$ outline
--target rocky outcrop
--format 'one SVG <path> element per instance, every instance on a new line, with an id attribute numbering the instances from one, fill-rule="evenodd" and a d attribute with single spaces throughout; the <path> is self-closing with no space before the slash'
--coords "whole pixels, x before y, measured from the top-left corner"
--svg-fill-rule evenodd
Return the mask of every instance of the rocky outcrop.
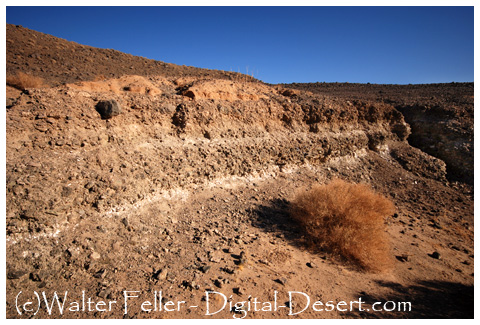
<path id="1" fill-rule="evenodd" d="M 117 101 L 113 100 L 101 100 L 95 106 L 98 113 L 101 115 L 102 119 L 109 119 L 113 117 L 121 114 L 122 112 L 121 106 L 119 105 Z"/>
<path id="2" fill-rule="evenodd" d="M 79 210 L 106 211 L 124 203 L 131 204 L 155 192 L 203 183 L 224 177 L 258 175 L 273 169 L 282 169 L 299 165 L 320 165 L 333 158 L 358 155 L 367 150 L 388 154 L 389 143 L 404 142 L 408 129 L 402 115 L 391 105 L 358 101 L 349 103 L 326 97 L 300 92 L 292 95 L 267 86 L 233 84 L 232 89 L 242 90 L 249 89 L 250 100 L 229 97 L 225 99 L 205 98 L 192 99 L 176 92 L 177 84 L 172 80 L 153 76 L 148 81 L 153 87 L 162 88 L 162 92 L 156 95 L 129 92 L 107 93 L 102 89 L 96 91 L 68 86 L 48 89 L 34 89 L 20 95 L 7 111 L 7 214 L 9 221 L 18 220 L 31 224 L 34 230 L 49 226 L 53 215 L 64 216 Z M 209 85 L 209 92 L 221 93 L 223 82 L 207 82 L 201 79 L 190 84 Z M 111 82 L 122 88 L 122 81 L 135 88 L 134 78 L 122 78 Z M 9 233 L 27 230 L 16 222 L 10 222 Z M 19 136 L 18 129 L 26 131 Z"/>
<path id="3" fill-rule="evenodd" d="M 398 161 L 403 168 L 417 175 L 445 182 L 447 173 L 445 162 L 439 159 L 429 155 L 417 148 L 413 148 L 404 142 L 390 143 L 391 156 L 397 161 Z"/>
<path id="4" fill-rule="evenodd" d="M 394 106 L 404 117 L 409 126 L 408 129 L 401 125 L 393 126 L 392 131 L 407 139 L 410 144 L 435 157 L 444 161 L 447 166 L 447 177 L 453 181 L 459 181 L 473 184 L 474 169 L 473 158 L 474 83 L 454 83 L 445 84 L 391 85 L 340 83 L 311 83 L 305 84 L 295 83 L 282 86 L 293 89 L 307 91 L 317 94 L 341 98 L 349 102 L 361 100 L 388 103 Z"/>
<path id="5" fill-rule="evenodd" d="M 447 166 L 447 173 L 450 179 L 473 184 L 474 168 L 473 129 L 473 107 L 471 109 L 462 109 L 458 107 L 446 106 L 423 106 L 415 105 L 413 106 L 399 106 L 398 109 L 402 112 L 412 129 L 412 133 L 408 140 L 411 145 L 418 148 L 427 153 L 444 161 Z"/>

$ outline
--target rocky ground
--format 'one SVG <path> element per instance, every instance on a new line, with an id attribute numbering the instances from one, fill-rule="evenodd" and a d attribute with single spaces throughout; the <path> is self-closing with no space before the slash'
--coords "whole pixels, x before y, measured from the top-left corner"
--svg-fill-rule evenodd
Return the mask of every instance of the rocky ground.
<path id="1" fill-rule="evenodd" d="M 46 86 L 20 90 L 6 85 L 6 231 L 7 263 L 6 309 L 8 318 L 463 318 L 473 318 L 474 249 L 473 244 L 473 84 L 452 84 L 416 86 L 313 84 L 269 85 L 240 74 L 171 65 L 109 50 L 95 49 L 15 26 L 7 25 L 7 77 L 20 71 L 44 78 Z M 396 213 L 386 219 L 395 259 L 395 269 L 382 273 L 369 273 L 327 252 L 312 252 L 302 232 L 289 215 L 289 204 L 298 192 L 317 183 L 325 183 L 334 178 L 365 184 L 394 201 Z M 312 306 L 315 301 L 335 303 L 363 300 L 362 309 L 316 311 Z M 108 119 L 98 110 L 98 101 L 116 101 L 121 109 Z M 55 291 L 62 297 L 66 310 L 48 309 Z M 36 300 L 35 291 L 43 301 L 37 313 L 25 310 L 25 302 Z M 373 311 L 373 303 L 381 301 L 384 311 Z M 412 305 L 410 311 L 398 310 L 408 302 Z M 307 294 L 312 302 L 303 312 Z M 243 309 L 229 306 L 244 301 Z M 287 292 L 303 292 L 294 294 L 290 304 Z M 206 291 L 218 291 L 207 298 Z"/>
<path id="2" fill-rule="evenodd" d="M 409 138 L 409 143 L 425 152 L 446 162 L 450 179 L 473 184 L 473 123 L 474 119 L 473 104 L 473 83 L 428 84 L 424 85 L 384 85 L 337 83 L 333 84 L 321 83 L 314 83 L 310 84 L 290 84 L 285 86 L 315 93 L 321 95 L 328 95 L 352 101 L 359 100 L 365 100 L 386 103 L 390 104 L 403 114 L 405 120 L 413 130 Z"/>

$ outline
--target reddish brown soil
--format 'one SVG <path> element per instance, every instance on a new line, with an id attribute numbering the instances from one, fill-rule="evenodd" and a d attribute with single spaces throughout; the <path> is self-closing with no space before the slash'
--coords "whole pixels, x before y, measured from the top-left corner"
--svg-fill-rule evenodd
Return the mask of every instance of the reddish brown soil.
<path id="1" fill-rule="evenodd" d="M 7 86 L 6 133 L 6 310 L 8 318 L 227 318 L 237 317 L 256 318 L 473 318 L 474 253 L 473 182 L 473 84 L 456 84 L 399 86 L 322 84 L 269 85 L 238 74 L 173 65 L 128 55 L 116 51 L 91 48 L 19 27 L 7 25 L 7 77 L 20 71 L 43 78 L 48 87 L 19 90 Z M 305 234 L 291 216 L 289 206 L 298 191 L 336 178 L 365 184 L 394 202 L 396 213 L 385 218 L 394 258 L 394 270 L 374 274 L 327 252 L 314 252 L 306 243 Z M 222 293 L 230 302 L 249 301 L 250 310 L 233 312 L 227 307 L 215 315 L 206 315 L 205 294 L 210 289 Z M 43 303 L 36 314 L 21 309 L 27 301 L 36 301 L 34 291 L 51 299 L 55 291 L 62 296 L 67 310 L 61 315 L 56 307 L 51 314 Z M 313 302 L 365 301 L 362 311 L 314 311 Z M 311 297 L 310 309 L 289 317 L 288 291 L 303 292 Z M 123 109 L 119 116 L 104 120 L 95 108 L 99 100 L 116 100 Z M 179 311 L 144 311 L 153 308 L 155 291 L 162 291 L 163 303 L 185 301 Z M 374 311 L 371 304 L 388 302 L 387 309 L 411 302 L 411 311 Z M 124 312 L 125 291 L 138 291 L 139 297 L 128 299 L 128 313 Z M 295 294 L 293 311 L 300 311 L 305 303 L 301 294 Z M 210 312 L 224 302 L 218 293 L 210 299 Z M 107 306 L 87 304 L 82 311 L 82 295 L 94 302 L 105 302 Z M 278 304 L 288 307 L 267 311 L 277 292 Z M 255 298 L 261 310 L 253 311 Z"/>

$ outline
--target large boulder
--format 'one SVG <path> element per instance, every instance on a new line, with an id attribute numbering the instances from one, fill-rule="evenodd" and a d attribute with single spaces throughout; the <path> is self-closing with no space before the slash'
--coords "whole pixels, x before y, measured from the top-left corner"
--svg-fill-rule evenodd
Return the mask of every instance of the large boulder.
<path id="1" fill-rule="evenodd" d="M 122 113 L 122 109 L 119 103 L 115 100 L 100 100 L 96 105 L 96 109 L 99 113 L 101 115 L 102 119 L 109 119 Z"/>

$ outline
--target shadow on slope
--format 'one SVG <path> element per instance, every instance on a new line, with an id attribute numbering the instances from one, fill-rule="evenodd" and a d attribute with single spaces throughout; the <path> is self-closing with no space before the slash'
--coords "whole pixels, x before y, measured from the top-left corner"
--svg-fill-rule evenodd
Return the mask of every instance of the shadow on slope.
<path id="1" fill-rule="evenodd" d="M 474 287 L 459 283 L 444 281 L 432 280 L 419 281 L 412 285 L 406 286 L 393 282 L 387 281 L 376 281 L 379 286 L 390 289 L 392 293 L 387 295 L 377 295 L 360 292 L 359 295 L 366 304 L 366 311 L 354 311 L 344 315 L 345 317 L 352 318 L 403 318 L 464 319 L 473 319 L 474 315 Z M 381 302 L 381 304 L 377 304 L 375 309 L 395 309 L 391 311 L 374 311 L 371 306 L 376 302 Z M 409 301 L 411 308 L 404 308 Z"/>
<path id="2" fill-rule="evenodd" d="M 390 295 L 370 294 L 360 291 L 357 296 L 362 298 L 364 310 L 360 311 L 354 307 L 354 311 L 345 312 L 344 317 L 349 318 L 451 318 L 469 319 L 474 317 L 474 287 L 454 282 L 432 280 L 416 281 L 411 286 L 406 286 L 390 281 L 377 281 L 378 286 L 391 291 Z M 289 244 L 302 249 L 316 250 L 304 236 L 304 233 L 299 225 L 290 217 L 289 210 L 290 203 L 284 199 L 274 199 L 265 205 L 261 205 L 250 211 L 253 221 L 253 225 L 266 232 L 275 234 L 278 238 L 284 238 Z M 376 302 L 381 302 L 375 309 L 388 309 L 380 311 L 374 311 L 371 305 Z M 410 303 L 411 309 L 404 311 L 405 301 Z M 326 254 L 317 249 L 316 253 Z M 395 308 L 395 310 L 386 311 Z"/>

